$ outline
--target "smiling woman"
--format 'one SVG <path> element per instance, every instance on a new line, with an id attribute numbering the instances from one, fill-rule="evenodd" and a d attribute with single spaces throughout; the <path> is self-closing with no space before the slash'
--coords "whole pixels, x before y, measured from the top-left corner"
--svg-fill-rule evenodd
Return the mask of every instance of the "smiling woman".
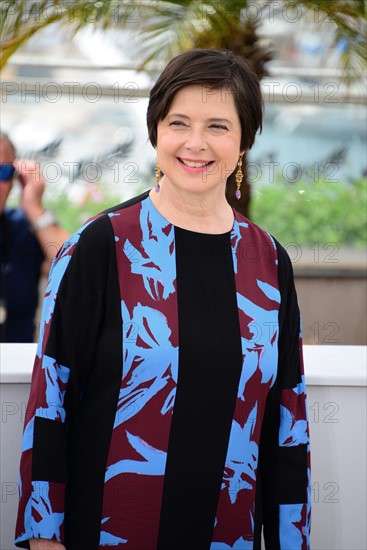
<path id="1" fill-rule="evenodd" d="M 108 547 L 127 550 L 218 550 L 226 548 L 260 549 L 262 532 L 269 550 L 309 550 L 310 525 L 310 477 L 309 440 L 299 312 L 289 257 L 281 244 L 226 203 L 225 192 L 228 176 L 234 172 L 240 192 L 242 154 L 251 147 L 262 119 L 262 101 L 258 80 L 245 61 L 224 50 L 194 50 L 172 59 L 151 91 L 147 117 L 150 139 L 157 152 L 156 185 L 145 192 L 92 218 L 66 242 L 54 263 L 45 298 L 40 336 L 26 417 L 21 465 L 21 494 L 17 526 L 16 545 L 36 549 L 101 550 Z"/>
<path id="2" fill-rule="evenodd" d="M 165 118 L 159 121 L 157 127 L 157 161 L 163 176 L 159 182 L 160 194 L 151 192 L 151 198 L 158 209 L 173 223 L 181 227 L 211 233 L 225 232 L 233 227 L 233 213 L 225 198 L 223 191 L 228 176 L 234 171 L 239 158 L 244 152 L 240 150 L 241 138 L 241 126 L 232 95 L 224 94 L 224 90 L 212 90 L 200 85 L 187 86 L 177 92 Z"/>
<path id="3" fill-rule="evenodd" d="M 228 52 L 223 52 L 220 58 L 217 50 L 205 50 L 205 61 L 201 55 L 202 50 L 194 50 L 172 60 L 166 68 L 151 91 L 147 117 L 148 131 L 152 145 L 157 148 L 157 173 L 163 172 L 163 179 L 157 183 L 156 191 L 162 187 L 162 192 L 157 196 L 151 194 L 152 199 L 160 210 L 166 214 L 167 218 L 186 228 L 191 227 L 199 231 L 216 232 L 222 228 L 232 227 L 233 215 L 225 195 L 226 183 L 238 164 L 236 198 L 241 196 L 240 186 L 242 179 L 242 154 L 253 146 L 256 132 L 262 127 L 262 113 L 263 103 L 258 81 L 249 64 L 243 58 L 235 58 Z M 193 204 L 190 192 L 194 192 L 196 196 Z"/>

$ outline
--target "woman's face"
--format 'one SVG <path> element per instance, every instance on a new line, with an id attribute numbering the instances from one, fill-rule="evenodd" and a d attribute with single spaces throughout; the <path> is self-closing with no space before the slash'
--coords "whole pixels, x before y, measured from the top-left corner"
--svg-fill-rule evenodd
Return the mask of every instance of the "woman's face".
<path id="1" fill-rule="evenodd" d="M 217 187 L 224 187 L 228 177 L 234 170 L 240 156 L 241 126 L 234 102 L 233 94 L 227 89 L 213 90 L 200 85 L 191 85 L 183 88 L 176 93 L 166 117 L 157 124 L 157 159 L 165 180 L 169 184 L 180 189 L 196 193 L 206 193 Z"/>

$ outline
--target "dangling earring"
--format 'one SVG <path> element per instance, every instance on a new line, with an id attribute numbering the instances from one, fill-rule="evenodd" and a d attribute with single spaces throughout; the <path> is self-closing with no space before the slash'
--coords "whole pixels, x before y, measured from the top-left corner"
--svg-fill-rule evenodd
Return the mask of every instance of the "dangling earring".
<path id="1" fill-rule="evenodd" d="M 239 158 L 238 164 L 238 168 L 235 175 L 235 179 L 237 188 L 235 194 L 236 199 L 239 200 L 241 197 L 241 191 L 240 189 L 243 177 L 242 167 L 242 163 L 243 153 L 242 153 Z"/>
<path id="2" fill-rule="evenodd" d="M 160 190 L 160 186 L 159 182 L 160 178 L 160 172 L 161 174 L 160 168 L 157 160 L 155 168 L 155 179 L 156 183 L 155 187 L 155 191 L 157 194 Z"/>

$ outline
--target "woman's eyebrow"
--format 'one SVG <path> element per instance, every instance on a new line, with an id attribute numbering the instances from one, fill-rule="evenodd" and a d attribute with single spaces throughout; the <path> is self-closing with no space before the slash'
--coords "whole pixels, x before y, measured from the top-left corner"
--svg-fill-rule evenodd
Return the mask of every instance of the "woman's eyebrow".
<path id="1" fill-rule="evenodd" d="M 183 118 L 188 119 L 190 119 L 190 117 L 186 115 L 179 113 L 168 113 L 167 116 L 174 116 Z"/>
<path id="2" fill-rule="evenodd" d="M 208 122 L 223 122 L 229 125 L 233 124 L 232 123 L 229 119 L 218 117 L 213 117 L 208 119 Z"/>
<path id="3" fill-rule="evenodd" d="M 231 125 L 232 123 L 231 121 L 225 118 L 217 117 L 212 117 L 208 119 L 207 118 L 207 122 L 223 122 L 228 124 Z M 190 118 L 189 116 L 184 114 L 178 113 L 168 113 L 167 117 L 171 117 L 171 116 L 183 118 L 189 120 Z"/>

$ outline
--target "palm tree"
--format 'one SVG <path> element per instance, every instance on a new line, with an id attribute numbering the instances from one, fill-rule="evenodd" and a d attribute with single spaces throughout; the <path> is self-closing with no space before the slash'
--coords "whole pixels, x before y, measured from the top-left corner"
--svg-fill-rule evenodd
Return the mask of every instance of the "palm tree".
<path id="1" fill-rule="evenodd" d="M 141 21 L 141 29 L 145 53 L 144 67 L 160 59 L 164 62 L 180 52 L 193 48 L 222 48 L 231 50 L 248 60 L 260 79 L 267 75 L 266 64 L 272 57 L 272 52 L 268 45 L 261 42 L 258 32 L 258 17 L 246 17 L 250 12 L 251 4 L 250 0 L 223 0 L 205 3 L 197 0 L 173 0 L 169 2 L 157 2 L 146 6 Z M 294 10 L 302 8 L 311 13 L 316 13 L 320 20 L 327 18 L 330 28 L 330 21 L 335 24 L 335 46 L 341 39 L 347 45 L 342 60 L 344 64 L 346 77 L 352 78 L 353 73 L 358 73 L 365 65 L 366 55 L 362 29 L 364 21 L 364 0 L 284 0 L 281 7 L 287 14 Z M 246 159 L 244 159 L 244 179 L 242 183 L 240 201 L 235 198 L 235 179 L 233 174 L 229 177 L 226 192 L 228 202 L 248 218 L 251 189 L 246 171 Z M 271 8 L 272 0 L 265 0 L 261 9 Z M 259 6 L 257 1 L 255 8 Z"/>
<path id="2" fill-rule="evenodd" d="M 147 68 L 153 63 L 161 61 L 162 65 L 175 55 L 191 48 L 213 47 L 229 49 L 249 60 L 260 79 L 267 74 L 265 64 L 273 57 L 268 45 L 263 45 L 259 37 L 257 18 L 250 16 L 251 0 L 179 0 L 143 0 L 136 5 L 140 22 L 138 27 L 141 37 L 144 61 L 140 68 Z M 50 24 L 60 21 L 74 34 L 81 28 L 92 24 L 98 28 L 129 28 L 125 12 L 118 13 L 116 0 L 103 0 L 93 3 L 88 0 L 80 0 L 73 2 L 62 0 L 41 0 L 36 2 L 20 0 L 7 0 L 1 4 L 0 13 L 1 25 L 1 54 L 0 69 L 4 66 L 12 54 L 33 35 Z M 342 39 L 345 47 L 342 57 L 346 76 L 350 78 L 366 66 L 365 35 L 365 0 L 283 0 L 279 7 L 288 12 L 302 8 L 318 14 L 319 20 L 327 17 L 327 21 L 334 24 L 335 32 L 334 37 L 335 45 Z M 245 171 L 245 180 L 242 185 L 242 195 L 239 202 L 234 198 L 235 186 L 234 178 L 230 178 L 227 188 L 227 200 L 238 210 L 247 216 L 249 212 L 250 190 Z M 271 8 L 273 0 L 263 0 L 262 9 Z M 259 8 L 258 1 L 254 7 Z"/>

